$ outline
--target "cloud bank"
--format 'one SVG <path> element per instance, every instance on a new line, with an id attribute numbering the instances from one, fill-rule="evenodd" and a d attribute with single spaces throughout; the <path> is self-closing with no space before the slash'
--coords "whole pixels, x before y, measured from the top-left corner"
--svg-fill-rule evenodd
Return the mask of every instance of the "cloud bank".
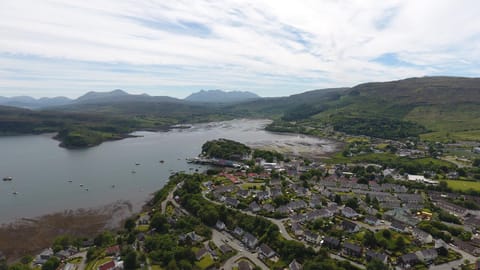
<path id="1" fill-rule="evenodd" d="M 212 1 L 203 0 L 187 1 L 120 1 L 2 0 L 0 6 L 0 95 L 67 96 L 74 97 L 90 90 L 107 90 L 122 88 L 134 93 L 146 92 L 150 94 L 182 97 L 200 89 L 251 90 L 263 96 L 286 95 L 316 88 L 349 86 L 364 82 L 398 79 L 415 76 L 438 75 L 479 76 L 480 66 L 480 2 L 475 0 L 388 0 L 384 1 L 358 0 L 284 1 L 280 0 Z"/>

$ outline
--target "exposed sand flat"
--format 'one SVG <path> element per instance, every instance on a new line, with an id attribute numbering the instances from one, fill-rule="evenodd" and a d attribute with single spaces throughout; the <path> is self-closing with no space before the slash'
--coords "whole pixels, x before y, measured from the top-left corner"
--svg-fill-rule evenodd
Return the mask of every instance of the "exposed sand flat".
<path id="1" fill-rule="evenodd" d="M 28 254 L 34 254 L 51 245 L 53 241 L 57 236 L 64 235 L 69 235 L 81 237 L 93 237 L 103 229 L 108 228 L 118 228 L 123 220 L 132 214 L 132 206 L 129 202 L 124 201 L 120 201 L 101 207 L 93 209 L 85 209 L 71 210 L 59 213 L 50 214 L 33 219 L 21 219 L 14 223 L 0 226 L 0 249 L 7 257 L 10 262 Z"/>

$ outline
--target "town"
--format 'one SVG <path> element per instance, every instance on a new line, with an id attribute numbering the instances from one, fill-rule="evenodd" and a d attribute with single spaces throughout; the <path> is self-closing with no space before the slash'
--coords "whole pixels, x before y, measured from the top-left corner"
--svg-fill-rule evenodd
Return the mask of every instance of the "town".
<path id="1" fill-rule="evenodd" d="M 395 166 L 371 162 L 326 163 L 294 157 L 288 158 L 278 153 L 265 150 L 253 150 L 237 142 L 222 139 L 205 143 L 200 158 L 188 159 L 193 163 L 216 164 L 205 172 L 192 174 L 178 173 L 172 176 L 168 184 L 154 196 L 144 212 L 126 221 L 124 229 L 116 233 L 107 231 L 93 239 L 73 239 L 66 237 L 59 238 L 53 246 L 25 263 L 47 270 L 62 269 L 68 270 L 159 269 L 390 269 L 479 269 L 480 243 L 480 198 L 477 191 L 454 192 L 444 180 L 455 179 L 470 172 L 463 167 L 445 166 L 445 161 L 438 159 L 429 162 L 405 164 L 405 155 L 415 155 L 416 160 L 438 154 L 445 146 L 436 145 L 434 150 L 413 150 L 399 144 L 368 144 L 361 140 L 349 143 L 338 158 L 351 160 L 369 153 L 378 153 L 383 149 L 400 160 Z"/>

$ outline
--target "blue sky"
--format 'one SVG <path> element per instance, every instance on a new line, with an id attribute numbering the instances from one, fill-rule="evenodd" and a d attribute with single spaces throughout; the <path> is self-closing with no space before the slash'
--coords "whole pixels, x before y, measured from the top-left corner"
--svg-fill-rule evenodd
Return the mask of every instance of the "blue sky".
<path id="1" fill-rule="evenodd" d="M 255 92 L 262 96 L 282 96 L 320 88 L 350 86 L 369 81 L 383 81 L 422 76 L 447 75 L 478 77 L 480 72 L 480 20 L 477 13 L 480 8 L 480 1 L 474 0 L 311 0 L 288 1 L 274 0 L 219 1 L 197 0 L 193 1 L 91 0 L 76 1 L 52 0 L 1 0 L 0 5 L 0 95 L 7 96 L 25 95 L 78 97 L 87 91 L 109 91 L 113 89 L 123 89 L 131 93 L 143 93 L 184 97 L 201 89 L 245 90 Z"/>

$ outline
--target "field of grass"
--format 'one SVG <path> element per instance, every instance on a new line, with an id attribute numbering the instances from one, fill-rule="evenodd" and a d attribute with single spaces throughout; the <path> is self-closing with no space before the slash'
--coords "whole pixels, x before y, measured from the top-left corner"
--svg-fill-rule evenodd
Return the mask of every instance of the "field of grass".
<path id="1" fill-rule="evenodd" d="M 245 183 L 241 185 L 242 189 L 251 189 L 249 188 L 257 189 L 261 189 L 261 187 L 265 184 L 261 183 Z"/>
<path id="2" fill-rule="evenodd" d="M 199 261 L 194 264 L 199 267 L 201 269 L 206 269 L 210 267 L 214 264 L 214 261 L 210 254 L 207 255 Z"/>
<path id="3" fill-rule="evenodd" d="M 151 265 L 151 270 L 163 270 L 161 266 L 159 265 Z"/>
<path id="4" fill-rule="evenodd" d="M 454 180 L 446 180 L 447 183 L 449 187 L 455 190 L 466 191 L 472 189 L 478 191 L 480 191 L 480 181 L 472 181 Z"/>

